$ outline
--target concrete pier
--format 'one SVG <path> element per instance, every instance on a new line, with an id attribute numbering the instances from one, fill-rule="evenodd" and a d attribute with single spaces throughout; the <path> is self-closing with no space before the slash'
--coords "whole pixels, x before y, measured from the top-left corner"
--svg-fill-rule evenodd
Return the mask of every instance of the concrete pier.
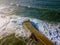
<path id="1" fill-rule="evenodd" d="M 25 21 L 24 20 L 23 25 L 24 29 L 28 31 L 28 30 L 32 32 L 34 35 L 34 36 L 37 40 L 37 45 L 54 45 L 51 41 L 39 32 L 38 32 L 36 28 L 35 30 L 35 27 L 31 24 L 29 20 Z"/>

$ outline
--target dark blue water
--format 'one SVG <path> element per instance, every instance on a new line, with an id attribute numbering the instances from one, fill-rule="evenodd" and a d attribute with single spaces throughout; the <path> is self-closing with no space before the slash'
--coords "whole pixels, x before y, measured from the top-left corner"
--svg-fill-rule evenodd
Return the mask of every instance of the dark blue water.
<path id="1" fill-rule="evenodd" d="M 30 6 L 36 8 L 42 8 L 55 9 L 60 9 L 60 0 L 16 0 L 20 2 L 19 3 L 26 6 Z"/>
<path id="2" fill-rule="evenodd" d="M 35 8 L 45 8 L 52 9 L 56 9 L 60 10 L 60 0 L 0 0 L 0 3 L 17 3 L 24 6 L 29 6 Z"/>

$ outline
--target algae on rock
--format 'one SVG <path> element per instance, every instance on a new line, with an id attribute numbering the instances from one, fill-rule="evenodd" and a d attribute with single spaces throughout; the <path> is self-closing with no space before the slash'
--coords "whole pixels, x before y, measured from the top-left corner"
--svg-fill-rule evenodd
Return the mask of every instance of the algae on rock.
<path id="1" fill-rule="evenodd" d="M 0 45 L 36 45 L 34 42 L 29 39 L 25 39 L 21 37 L 16 37 L 15 34 L 11 34 L 11 35 L 4 37 L 1 39 L 0 40 Z"/>

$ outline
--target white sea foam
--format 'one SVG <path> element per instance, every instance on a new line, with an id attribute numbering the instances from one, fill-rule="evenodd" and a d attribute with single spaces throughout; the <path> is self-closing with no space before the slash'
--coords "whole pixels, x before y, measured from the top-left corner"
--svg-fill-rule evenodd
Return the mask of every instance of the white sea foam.
<path id="1" fill-rule="evenodd" d="M 37 29 L 38 27 L 38 31 L 45 35 L 48 39 L 55 43 L 56 41 L 57 45 L 60 45 L 60 40 L 57 39 L 60 39 L 60 23 L 56 24 L 52 23 L 50 23 L 40 20 L 32 18 L 26 17 L 21 17 L 14 14 L 10 15 L 8 14 L 12 12 L 14 11 L 11 11 L 15 9 L 12 7 L 11 9 L 11 6 L 0 6 L 1 7 L 0 10 L 0 38 L 2 38 L 4 36 L 8 35 L 12 33 L 15 33 L 17 35 L 15 36 L 20 36 L 28 38 L 30 36 L 28 35 L 32 35 L 30 33 L 25 31 L 22 26 L 22 22 L 26 20 L 27 19 L 31 19 L 29 20 L 36 24 L 37 27 L 38 25 Z M 5 15 L 7 14 L 10 16 Z M 56 39 L 56 40 L 55 41 L 55 39 Z"/>

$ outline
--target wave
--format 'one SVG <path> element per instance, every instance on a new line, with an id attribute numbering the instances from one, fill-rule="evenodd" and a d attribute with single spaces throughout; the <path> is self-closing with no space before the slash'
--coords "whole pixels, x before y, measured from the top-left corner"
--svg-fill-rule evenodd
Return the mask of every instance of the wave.
<path id="1" fill-rule="evenodd" d="M 25 21 L 26 19 L 29 19 L 30 21 L 33 22 L 33 24 L 35 24 L 35 27 L 38 29 L 38 31 L 45 35 L 48 39 L 51 40 L 51 41 L 60 45 L 59 43 L 60 43 L 60 41 L 58 40 L 58 36 L 60 38 L 59 35 L 60 34 L 60 23 L 51 23 L 46 21 L 42 21 L 42 20 L 40 20 L 42 16 L 44 16 L 45 14 L 44 12 L 49 12 L 47 10 L 43 9 L 41 11 L 39 9 L 36 9 L 37 8 L 23 7 L 23 6 L 21 6 L 19 4 L 13 4 L 13 3 L 9 4 L 9 5 L 2 5 L 0 6 L 0 38 L 2 38 L 2 36 L 8 35 L 12 33 L 15 33 L 18 36 L 26 37 L 26 38 L 29 37 L 30 34 L 25 31 L 24 31 L 24 29 L 22 28 L 22 22 Z M 31 17 L 36 17 L 37 18 L 40 17 L 40 19 L 36 19 Z M 41 17 L 40 16 L 41 13 L 44 14 L 44 15 L 41 15 Z M 37 14 L 39 14 L 37 15 Z M 32 16 L 30 17 L 30 16 Z M 24 32 L 22 33 L 22 32 Z M 52 38 L 54 38 L 52 39 Z M 45 10 L 45 11 L 44 10 Z M 50 10 L 49 10 L 50 11 Z M 49 13 L 48 13 L 49 14 Z M 57 42 L 56 41 L 57 41 Z"/>

